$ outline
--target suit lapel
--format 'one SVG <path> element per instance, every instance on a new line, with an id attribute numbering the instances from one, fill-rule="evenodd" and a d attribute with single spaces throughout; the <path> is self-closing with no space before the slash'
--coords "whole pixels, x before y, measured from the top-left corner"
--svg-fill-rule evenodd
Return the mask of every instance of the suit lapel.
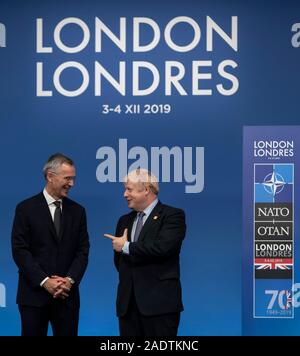
<path id="1" fill-rule="evenodd" d="M 128 241 L 131 241 L 131 234 L 134 221 L 136 216 L 136 212 L 132 212 L 129 214 L 128 221 L 128 226 L 127 224 L 128 232 Z"/>
<path id="2" fill-rule="evenodd" d="M 159 201 L 152 211 L 148 218 L 143 226 L 143 227 L 139 236 L 139 240 L 141 240 L 142 241 L 145 237 L 146 233 L 153 228 L 159 223 L 161 217 L 162 209 L 162 205 L 160 201 Z"/>

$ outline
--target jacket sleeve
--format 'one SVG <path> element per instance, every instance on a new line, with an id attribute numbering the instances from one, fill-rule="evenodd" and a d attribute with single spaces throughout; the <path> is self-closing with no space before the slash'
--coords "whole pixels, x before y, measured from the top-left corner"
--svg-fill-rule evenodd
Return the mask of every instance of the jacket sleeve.
<path id="1" fill-rule="evenodd" d="M 27 217 L 25 212 L 21 207 L 17 206 L 14 219 L 12 230 L 12 250 L 13 258 L 15 262 L 19 269 L 19 272 L 23 274 L 32 285 L 34 287 L 38 287 L 43 280 L 47 277 L 47 275 L 36 261 L 33 256 L 30 250 L 30 225 Z"/>
<path id="2" fill-rule="evenodd" d="M 87 267 L 88 261 L 89 249 L 90 245 L 89 242 L 89 238 L 87 228 L 87 222 L 85 209 L 83 209 L 82 212 L 80 225 L 79 230 L 79 240 L 75 257 L 68 271 L 67 276 L 71 277 L 75 280 L 76 284 L 79 284 L 84 274 Z"/>
<path id="3" fill-rule="evenodd" d="M 180 252 L 181 245 L 183 240 L 185 236 L 186 227 L 185 220 L 185 215 L 183 211 L 179 209 L 177 209 L 165 215 L 159 231 L 157 235 L 150 238 L 145 238 L 143 241 L 131 242 L 129 246 L 130 255 L 136 263 L 141 257 L 143 261 L 155 258 L 162 258 L 176 254 Z"/>
<path id="4" fill-rule="evenodd" d="M 115 233 L 115 236 L 122 236 L 124 232 L 125 231 L 122 231 L 122 217 L 118 221 Z M 119 270 L 119 265 L 121 254 L 121 252 L 118 252 L 114 251 L 114 263 L 117 270 L 118 272 Z M 124 230 L 125 228 L 123 229 Z"/>

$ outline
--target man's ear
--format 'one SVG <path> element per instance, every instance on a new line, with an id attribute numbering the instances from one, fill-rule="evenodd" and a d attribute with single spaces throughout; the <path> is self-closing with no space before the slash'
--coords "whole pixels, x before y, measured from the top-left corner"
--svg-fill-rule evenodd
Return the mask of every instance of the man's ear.
<path id="1" fill-rule="evenodd" d="M 150 187 L 149 186 L 145 186 L 145 195 L 148 196 L 150 192 Z"/>
<path id="2" fill-rule="evenodd" d="M 48 182 L 52 182 L 52 176 L 53 176 L 51 172 L 48 172 L 46 176 L 46 181 Z"/>

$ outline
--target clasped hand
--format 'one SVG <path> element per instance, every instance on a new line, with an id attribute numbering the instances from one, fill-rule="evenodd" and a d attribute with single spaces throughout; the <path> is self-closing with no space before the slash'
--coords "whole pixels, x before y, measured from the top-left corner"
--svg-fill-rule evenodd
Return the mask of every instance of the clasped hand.
<path id="1" fill-rule="evenodd" d="M 72 286 L 68 278 L 55 275 L 52 276 L 46 281 L 43 286 L 50 294 L 52 294 L 53 298 L 58 298 L 65 299 L 68 297 Z"/>

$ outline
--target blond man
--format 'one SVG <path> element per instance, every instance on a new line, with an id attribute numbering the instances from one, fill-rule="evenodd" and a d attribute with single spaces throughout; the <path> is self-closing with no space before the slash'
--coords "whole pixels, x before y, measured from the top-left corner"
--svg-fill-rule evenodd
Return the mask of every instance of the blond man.
<path id="1" fill-rule="evenodd" d="M 132 212 L 121 217 L 118 222 L 115 235 L 105 234 L 105 236 L 111 239 L 114 251 L 114 262 L 119 274 L 119 283 L 117 297 L 117 315 L 119 319 L 120 336 L 176 336 L 180 319 L 180 313 L 183 309 L 180 276 L 180 252 L 186 229 L 184 212 L 179 209 L 162 204 L 158 199 L 159 187 L 157 179 L 152 173 L 142 169 L 138 169 L 129 173 L 124 180 L 124 197 Z"/>

